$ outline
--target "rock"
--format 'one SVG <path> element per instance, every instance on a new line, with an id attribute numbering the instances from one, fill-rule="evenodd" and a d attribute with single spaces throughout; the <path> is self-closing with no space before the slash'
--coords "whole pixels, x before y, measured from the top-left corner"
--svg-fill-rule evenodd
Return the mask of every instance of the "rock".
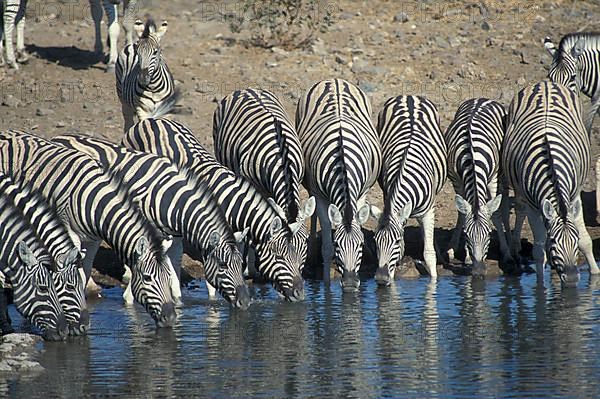
<path id="1" fill-rule="evenodd" d="M 12 108 L 16 108 L 20 105 L 20 101 L 15 97 L 11 94 L 7 94 L 2 102 L 2 105 L 8 107 Z"/>
<path id="2" fill-rule="evenodd" d="M 192 61 L 193 62 L 191 58 L 184 58 L 181 63 L 182 66 L 186 67 L 192 65 Z"/>
<path id="3" fill-rule="evenodd" d="M 461 42 L 459 38 L 455 37 L 453 39 L 452 37 L 449 41 L 450 46 L 453 48 L 459 47 L 461 44 Z"/>
<path id="4" fill-rule="evenodd" d="M 527 82 L 525 78 L 525 77 L 520 76 L 517 80 L 517 84 L 522 87 L 523 86 L 525 86 Z"/>
<path id="5" fill-rule="evenodd" d="M 62 128 L 66 126 L 66 123 L 63 121 L 57 121 L 55 126 L 58 128 Z"/>
<path id="6" fill-rule="evenodd" d="M 54 111 L 50 109 L 44 108 L 40 108 L 36 109 L 36 116 L 46 116 L 54 114 Z"/>
<path id="7" fill-rule="evenodd" d="M 492 27 L 492 25 L 487 21 L 483 21 L 481 25 L 481 28 L 486 31 L 489 31 Z"/>
<path id="8" fill-rule="evenodd" d="M 364 81 L 359 83 L 359 87 L 366 93 L 372 93 L 376 91 L 377 91 L 377 85 L 373 83 L 366 81 Z"/>
<path id="9" fill-rule="evenodd" d="M 346 65 L 348 64 L 348 60 L 347 60 L 341 56 L 340 55 L 336 55 L 335 60 L 338 63 L 342 65 Z"/>
<path id="10" fill-rule="evenodd" d="M 409 18 L 406 12 L 400 12 L 394 16 L 394 22 L 398 22 L 403 23 L 408 22 Z"/>
<path id="11" fill-rule="evenodd" d="M 420 277 L 420 274 L 413 259 L 409 257 L 403 257 L 401 264 L 396 267 L 396 271 L 395 276 L 396 279 L 411 279 Z"/>
<path id="12" fill-rule="evenodd" d="M 273 52 L 275 54 L 283 56 L 288 56 L 289 54 L 289 52 L 281 48 L 277 47 L 273 47 L 271 48 L 271 52 Z"/>
<path id="13" fill-rule="evenodd" d="M 328 54 L 324 41 L 320 39 L 318 39 L 314 41 L 314 42 L 311 46 L 311 50 L 313 54 L 320 55 L 324 56 Z"/>
<path id="14" fill-rule="evenodd" d="M 338 19 L 343 20 L 348 20 L 353 18 L 354 16 L 354 14 L 350 12 L 342 12 L 338 17 Z"/>

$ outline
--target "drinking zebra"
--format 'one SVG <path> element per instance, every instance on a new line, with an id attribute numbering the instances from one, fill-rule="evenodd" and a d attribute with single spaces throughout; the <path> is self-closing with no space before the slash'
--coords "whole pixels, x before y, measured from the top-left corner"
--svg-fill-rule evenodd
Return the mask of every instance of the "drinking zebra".
<path id="1" fill-rule="evenodd" d="M 14 300 L 17 310 L 42 332 L 44 339 L 55 341 L 64 339 L 68 333 L 68 325 L 57 295 L 51 275 L 51 270 L 56 268 L 52 258 L 23 215 L 5 196 L 0 195 L 0 254 L 0 273 L 11 281 L 12 285 Z M 3 333 L 11 332 L 6 306 L 6 302 L 4 294 L 4 283 L 0 287 L 0 325 Z"/>
<path id="2" fill-rule="evenodd" d="M 296 117 L 296 127 L 303 149 L 305 164 L 305 184 L 310 194 L 315 196 L 317 203 L 317 211 L 322 233 L 322 253 L 324 264 L 324 280 L 329 283 L 329 267 L 335 251 L 335 261 L 337 268 L 342 274 L 342 284 L 345 292 L 357 290 L 360 284 L 358 272 L 361 263 L 364 238 L 361 227 L 368 219 L 370 211 L 366 196 L 368 191 L 375 182 L 381 168 L 381 150 L 376 131 L 371 121 L 371 107 L 367 97 L 358 87 L 342 79 L 320 81 L 307 91 L 298 103 Z M 316 234 L 316 215 L 312 215 L 311 234 Z M 336 229 L 332 241 L 331 227 Z"/>
<path id="3" fill-rule="evenodd" d="M 306 259 L 307 251 L 308 232 L 304 221 L 314 213 L 315 201 L 313 196 L 300 208 L 300 186 L 304 173 L 302 151 L 298 136 L 282 105 L 275 95 L 265 90 L 247 89 L 234 92 L 222 100 L 215 111 L 213 121 L 213 136 L 217 160 L 238 174 L 247 178 L 271 198 L 281 218 L 288 222 L 292 235 L 291 242 L 292 248 L 291 255 L 301 275 Z M 294 283 L 300 289 L 304 282 L 300 279 Z"/>
<path id="4" fill-rule="evenodd" d="M 179 279 L 184 240 L 192 245 L 202 257 L 207 281 L 217 288 L 226 300 L 237 307 L 247 308 L 251 299 L 242 276 L 242 258 L 236 246 L 236 240 L 241 240 L 244 234 L 240 233 L 235 237 L 222 211 L 219 207 L 206 184 L 197 181 L 190 173 L 180 172 L 174 164 L 167 158 L 122 147 L 108 141 L 95 138 L 73 135 L 63 135 L 52 138 L 53 142 L 86 154 L 101 164 L 127 186 L 131 196 L 147 219 L 164 232 L 174 236 L 173 243 L 167 253 L 176 272 L 173 285 L 180 298 Z M 128 287 L 125 300 L 132 301 Z"/>
<path id="5" fill-rule="evenodd" d="M 273 283 L 274 288 L 289 301 L 299 301 L 305 294 L 295 282 L 300 280 L 301 276 L 290 253 L 291 249 L 291 229 L 279 215 L 276 209 L 256 188 L 249 180 L 239 176 L 217 162 L 213 156 L 201 145 L 190 130 L 180 123 L 164 119 L 147 119 L 137 124 L 125 134 L 123 141 L 127 147 L 168 157 L 180 167 L 186 167 L 207 184 L 226 216 L 233 229 L 239 231 L 249 228 L 248 236 L 257 253 L 259 260 L 258 271 Z"/>
<path id="6" fill-rule="evenodd" d="M 25 50 L 24 39 L 25 15 L 27 0 L 3 0 L 0 5 L 3 19 L 2 23 L 3 29 L 0 33 L 0 66 L 4 66 L 5 62 L 3 52 L 2 38 L 4 37 L 4 41 L 6 46 L 6 62 L 11 67 L 15 69 L 19 69 L 18 63 L 23 63 L 27 61 L 29 57 Z M 16 56 L 13 44 L 13 30 L 16 25 L 17 30 L 16 39 Z"/>
<path id="7" fill-rule="evenodd" d="M 506 112 L 503 106 L 497 102 L 482 97 L 464 101 L 459 107 L 454 118 L 445 135 L 445 139 L 448 147 L 448 175 L 453 185 L 456 194 L 455 199 L 458 215 L 456 227 L 453 233 L 448 252 L 451 261 L 454 257 L 454 251 L 457 249 L 463 230 L 466 236 L 466 263 L 472 263 L 472 272 L 474 276 L 481 276 L 485 274 L 488 249 L 493 225 L 498 235 L 503 265 L 511 263 L 510 251 L 503 224 L 503 218 L 508 233 L 509 202 L 508 188 L 500 174 L 500 152 L 505 130 Z M 496 211 L 502 206 L 502 214 Z"/>
<path id="8" fill-rule="evenodd" d="M 582 120 L 578 100 L 574 92 L 561 84 L 544 81 L 520 90 L 512 101 L 508 115 L 508 127 L 502 150 L 502 164 L 509 183 L 514 188 L 516 197 L 525 207 L 534 238 L 533 256 L 536 262 L 538 277 L 542 279 L 547 250 L 550 263 L 557 271 L 564 286 L 575 286 L 579 279 L 577 264 L 577 246 L 582 251 L 589 265 L 591 274 L 600 273 L 593 256 L 591 239 L 585 227 L 580 193 L 588 172 L 590 160 L 590 142 Z M 514 241 L 519 242 L 518 236 Z"/>
<path id="9" fill-rule="evenodd" d="M 57 211 L 61 219 L 68 227 L 74 241 L 87 251 L 84 263 L 86 278 L 90 278 L 92 263 L 101 241 L 107 242 L 119 256 L 122 262 L 132 268 L 132 291 L 136 300 L 142 304 L 160 327 L 172 325 L 176 316 L 169 284 L 172 266 L 163 253 L 170 242 L 164 243 L 159 233 L 143 216 L 122 188 L 91 158 L 36 136 L 21 131 L 9 130 L 0 133 L 0 153 L 3 160 L 3 172 L 19 182 L 26 182 L 43 195 Z"/>
<path id="10" fill-rule="evenodd" d="M 383 165 L 378 179 L 384 195 L 384 208 L 383 212 L 372 205 L 372 214 L 379 222 L 375 237 L 379 262 L 375 278 L 379 284 L 388 285 L 393 281 L 396 266 L 404 255 L 404 228 L 409 217 L 417 218 L 422 229 L 424 244 L 423 254 L 427 270 L 432 277 L 437 277 L 436 260 L 436 253 L 434 245 L 435 199 L 446 179 L 447 169 L 446 159 L 447 149 L 439 124 L 439 114 L 434 104 L 426 98 L 418 96 L 398 96 L 387 100 L 378 117 L 377 130 L 382 147 Z"/>
<path id="11" fill-rule="evenodd" d="M 89 327 L 89 313 L 87 309 L 85 295 L 85 276 L 82 263 L 82 254 L 72 240 L 67 229 L 61 222 L 58 215 L 48 204 L 43 196 L 26 186 L 15 184 L 9 176 L 0 174 L 0 195 L 7 198 L 22 212 L 25 219 L 31 226 L 37 236 L 46 247 L 56 266 L 56 270 L 52 274 L 52 278 L 59 300 L 68 323 L 70 334 L 75 335 L 85 334 Z"/>
<path id="12" fill-rule="evenodd" d="M 119 55 L 116 67 L 116 86 L 117 94 L 121 103 L 124 122 L 124 132 L 134 125 L 134 113 L 139 121 L 152 117 L 159 117 L 169 112 L 179 98 L 179 92 L 175 87 L 173 77 L 161 54 L 160 40 L 167 31 L 168 25 L 165 20 L 158 29 L 153 20 L 149 19 L 144 25 L 139 19 L 134 23 L 134 29 L 139 39 L 137 43 L 127 45 Z"/>

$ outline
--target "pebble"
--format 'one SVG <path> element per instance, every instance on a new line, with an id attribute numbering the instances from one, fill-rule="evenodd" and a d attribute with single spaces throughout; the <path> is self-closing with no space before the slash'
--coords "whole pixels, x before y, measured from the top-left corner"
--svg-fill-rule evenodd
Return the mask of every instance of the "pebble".
<path id="1" fill-rule="evenodd" d="M 481 25 L 481 28 L 486 31 L 489 31 L 492 27 L 492 25 L 488 22 L 487 21 L 483 21 Z"/>
<path id="2" fill-rule="evenodd" d="M 338 63 L 342 65 L 346 65 L 348 64 L 348 60 L 347 60 L 341 56 L 340 55 L 336 55 L 335 60 Z"/>
<path id="3" fill-rule="evenodd" d="M 66 123 L 63 121 L 57 121 L 56 125 L 54 125 L 58 128 L 62 128 L 66 126 Z"/>
<path id="4" fill-rule="evenodd" d="M 54 111 L 50 109 L 46 108 L 40 108 L 36 109 L 36 116 L 46 116 L 54 114 Z M 85 108 L 85 103 L 84 106 Z"/>
<path id="5" fill-rule="evenodd" d="M 11 94 L 9 94 L 5 96 L 3 102 L 2 100 L 2 105 L 8 107 L 12 108 L 16 108 L 20 105 L 20 101 L 15 97 Z"/>
<path id="6" fill-rule="evenodd" d="M 404 12 L 400 12 L 394 16 L 394 22 L 398 22 L 403 23 L 407 22 L 409 19 L 408 14 Z"/>

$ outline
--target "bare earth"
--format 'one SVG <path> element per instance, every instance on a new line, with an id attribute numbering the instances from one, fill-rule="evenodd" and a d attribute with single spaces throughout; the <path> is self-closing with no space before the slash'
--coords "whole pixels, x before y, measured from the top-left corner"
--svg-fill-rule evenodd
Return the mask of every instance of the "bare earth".
<path id="1" fill-rule="evenodd" d="M 341 77 L 358 84 L 372 98 L 373 121 L 387 97 L 403 94 L 424 94 L 437 105 L 441 115 L 443 130 L 447 128 L 460 102 L 473 97 L 488 97 L 508 105 L 517 90 L 546 76 L 550 60 L 542 45 L 544 36 L 550 36 L 557 42 L 564 34 L 580 30 L 600 31 L 600 2 L 596 1 L 332 1 L 323 6 L 332 12 L 334 24 L 327 33 L 320 33 L 318 42 L 310 49 L 290 51 L 244 47 L 244 34 L 231 34 L 224 16 L 242 12 L 240 2 L 163 1 L 141 0 L 138 16 L 149 13 L 157 19 L 168 19 L 170 29 L 163 40 L 163 55 L 184 94 L 175 118 L 190 126 L 204 145 L 212 149 L 212 116 L 216 102 L 234 90 L 252 86 L 271 90 L 282 100 L 293 120 L 296 102 L 302 93 L 318 80 Z M 0 69 L 0 129 L 13 128 L 25 129 L 46 137 L 71 132 L 100 136 L 119 142 L 122 134 L 122 117 L 114 86 L 114 73 L 106 73 L 102 57 L 93 52 L 94 36 L 88 0 L 55 2 L 29 1 L 25 39 L 28 50 L 33 56 L 19 71 Z M 436 220 L 438 245 L 444 250 L 456 217 L 452 187 L 448 182 L 438 198 Z M 590 171 L 584 194 L 585 217 L 594 242 L 596 256 L 600 258 L 600 229 L 595 221 L 594 192 L 594 170 Z M 408 255 L 420 258 L 421 245 L 418 230 L 410 228 L 408 232 Z M 600 124 L 597 119 L 591 153 L 596 157 Z M 377 186 L 372 192 L 370 200 L 381 205 L 381 192 Z M 409 21 L 401 22 L 393 18 L 404 11 Z M 498 259 L 493 247 L 490 258 Z M 187 267 L 196 264 L 187 258 Z"/>

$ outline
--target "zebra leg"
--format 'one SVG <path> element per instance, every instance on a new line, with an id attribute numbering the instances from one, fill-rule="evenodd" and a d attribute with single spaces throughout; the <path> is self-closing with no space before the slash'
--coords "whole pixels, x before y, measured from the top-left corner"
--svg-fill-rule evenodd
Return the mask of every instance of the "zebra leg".
<path id="1" fill-rule="evenodd" d="M 11 325 L 11 321 L 8 312 L 8 294 L 6 288 L 0 288 L 0 335 L 4 335 L 14 333 L 14 330 Z"/>
<path id="2" fill-rule="evenodd" d="M 596 113 L 598 113 L 600 106 L 600 92 L 596 92 L 592 98 L 590 108 L 589 108 L 585 118 L 585 126 L 589 136 L 592 132 L 593 123 Z"/>
<path id="3" fill-rule="evenodd" d="M 10 67 L 18 70 L 19 68 L 15 56 L 13 44 L 13 39 L 12 35 L 15 23 L 15 19 L 17 14 L 16 10 L 8 10 L 6 4 L 5 6 L 3 18 L 4 30 L 4 38 L 6 50 L 6 61 Z"/>
<path id="4" fill-rule="evenodd" d="M 86 296 L 100 296 L 101 289 L 94 281 L 91 276 L 92 269 L 93 265 L 93 261 L 100 246 L 101 241 L 90 241 L 86 242 L 82 242 L 81 245 L 82 250 L 85 250 L 85 256 L 82 262 L 86 278 L 87 283 L 85 288 Z"/>
<path id="5" fill-rule="evenodd" d="M 208 280 L 206 280 L 206 284 L 209 298 L 215 298 L 217 293 L 217 289 L 208 282 Z"/>
<path id="6" fill-rule="evenodd" d="M 421 219 L 420 222 L 422 228 L 424 244 L 423 257 L 427 268 L 431 277 L 433 278 L 437 278 L 436 255 L 434 244 L 435 211 L 433 207 L 427 211 Z"/>
<path id="7" fill-rule="evenodd" d="M 595 168 L 596 178 L 596 217 L 598 223 L 600 220 L 600 157 L 599 157 L 596 162 Z"/>
<path id="8" fill-rule="evenodd" d="M 545 250 L 546 236 L 546 230 L 541 213 L 530 208 L 527 211 L 529 223 L 533 234 L 534 239 L 533 256 L 536 263 L 536 270 L 538 281 L 543 281 L 544 267 L 546 263 L 546 254 Z"/>
<path id="9" fill-rule="evenodd" d="M 131 286 L 131 269 L 126 265 L 124 265 L 125 269 L 125 272 L 123 277 L 123 281 L 126 285 L 126 287 L 122 296 L 125 304 L 130 305 L 134 304 L 134 297 L 132 293 Z"/>
<path id="10" fill-rule="evenodd" d="M 584 218 L 582 209 L 575 218 L 575 224 L 577 229 L 579 233 L 579 238 L 578 245 L 580 250 L 584 255 L 588 264 L 590 269 L 590 273 L 595 275 L 600 273 L 600 269 L 598 267 L 594 257 L 593 250 L 593 243 L 589 234 L 585 226 Z"/>
<path id="11" fill-rule="evenodd" d="M 521 250 L 521 235 L 522 229 L 525 219 L 527 213 L 525 208 L 523 204 L 516 200 L 515 207 L 515 227 L 512 234 L 512 240 L 511 251 L 512 255 L 515 260 L 519 260 L 520 256 L 519 254 Z"/>
<path id="12" fill-rule="evenodd" d="M 447 252 L 450 263 L 455 260 L 455 251 L 458 250 L 458 247 L 463 229 L 465 217 L 462 213 L 458 212 L 458 214 L 455 228 L 452 235 Z"/>
<path id="13" fill-rule="evenodd" d="M 317 197 L 317 211 L 321 229 L 322 244 L 321 248 L 323 260 L 323 280 L 326 285 L 330 285 L 330 268 L 334 253 L 332 234 L 331 223 L 329 219 L 328 210 L 329 203 L 321 198 Z"/>
<path id="14" fill-rule="evenodd" d="M 171 245 L 166 254 L 170 260 L 172 265 L 170 280 L 170 287 L 172 296 L 176 305 L 182 305 L 181 299 L 182 295 L 181 291 L 180 280 L 181 265 L 183 252 L 183 237 L 173 237 Z"/>
<path id="15" fill-rule="evenodd" d="M 16 28 L 17 28 L 16 51 L 16 61 L 20 63 L 24 63 L 28 61 L 29 56 L 25 50 L 24 39 L 25 18 L 25 14 L 26 0 L 25 1 L 21 1 L 21 3 L 17 17 Z"/>
<path id="16" fill-rule="evenodd" d="M 92 18 L 94 22 L 95 32 L 95 40 L 94 51 L 98 54 L 103 54 L 103 47 L 101 37 L 101 30 L 102 10 L 100 2 L 102 0 L 89 0 Z"/>
<path id="17" fill-rule="evenodd" d="M 130 106 L 126 104 L 121 99 L 122 103 L 122 111 L 124 122 L 124 132 L 127 132 L 134 124 L 134 109 Z"/>
<path id="18" fill-rule="evenodd" d="M 124 0 L 123 3 L 124 10 L 123 23 L 123 27 L 125 32 L 126 38 L 126 44 L 130 44 L 133 43 L 133 26 L 137 0 Z"/>
<path id="19" fill-rule="evenodd" d="M 117 49 L 118 47 L 118 38 L 120 31 L 120 27 L 118 22 L 117 7 L 114 3 L 113 5 L 109 0 L 103 0 L 104 10 L 107 16 L 108 22 L 109 51 L 109 56 L 106 72 L 114 71 L 118 55 Z"/>

